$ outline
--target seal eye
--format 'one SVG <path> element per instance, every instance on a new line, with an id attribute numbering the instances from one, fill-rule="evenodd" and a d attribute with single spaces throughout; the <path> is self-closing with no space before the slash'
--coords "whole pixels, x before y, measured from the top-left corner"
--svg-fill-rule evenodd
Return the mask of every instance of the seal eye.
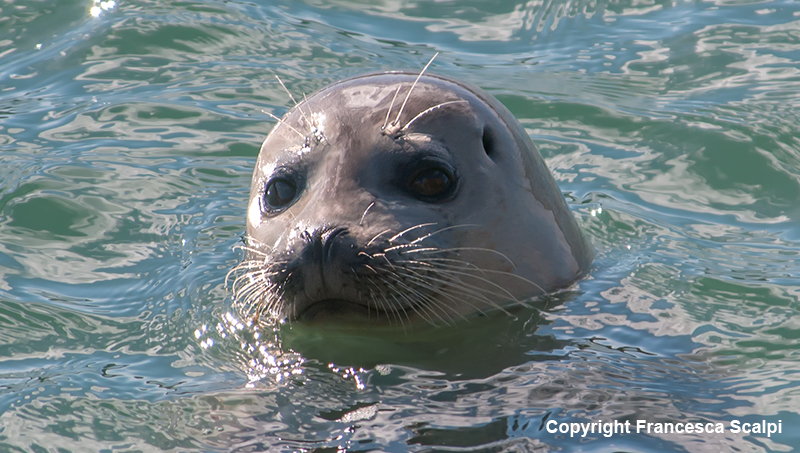
<path id="1" fill-rule="evenodd" d="M 419 171 L 410 181 L 409 188 L 416 197 L 426 201 L 434 201 L 442 199 L 451 193 L 455 180 L 451 172 L 444 168 L 436 167 Z"/>
<path id="2" fill-rule="evenodd" d="M 276 211 L 287 207 L 295 200 L 298 191 L 295 182 L 285 177 L 275 177 L 267 183 L 264 196 L 265 208 L 270 211 Z"/>

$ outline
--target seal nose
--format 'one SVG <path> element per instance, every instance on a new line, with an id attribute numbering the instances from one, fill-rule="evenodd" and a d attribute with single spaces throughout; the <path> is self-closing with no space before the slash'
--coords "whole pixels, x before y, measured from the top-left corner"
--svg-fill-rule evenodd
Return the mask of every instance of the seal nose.
<path id="1" fill-rule="evenodd" d="M 301 275 L 305 292 L 309 300 L 314 300 L 341 297 L 344 274 L 357 254 L 355 241 L 350 237 L 348 229 L 343 227 L 321 227 L 304 231 L 300 235 L 302 242 L 295 268 Z"/>
<path id="2" fill-rule="evenodd" d="M 300 236 L 306 244 L 304 252 L 310 254 L 312 259 L 316 261 L 326 262 L 335 259 L 334 252 L 334 245 L 337 240 L 337 237 L 347 235 L 349 229 L 342 227 L 335 228 L 329 227 L 321 227 L 308 231 L 308 230 L 301 232 Z"/>

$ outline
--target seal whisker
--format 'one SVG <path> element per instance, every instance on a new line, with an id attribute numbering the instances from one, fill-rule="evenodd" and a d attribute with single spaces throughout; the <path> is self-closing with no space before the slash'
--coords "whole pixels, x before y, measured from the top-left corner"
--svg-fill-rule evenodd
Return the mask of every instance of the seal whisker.
<path id="1" fill-rule="evenodd" d="M 373 200 L 365 210 L 362 215 L 359 222 L 359 225 L 362 225 L 365 217 L 370 209 L 374 206 L 375 202 Z"/>
<path id="2" fill-rule="evenodd" d="M 249 271 L 245 273 L 236 277 L 232 284 L 232 290 L 234 298 L 243 291 L 243 288 L 245 288 L 249 285 L 255 283 L 257 279 L 253 272 Z M 227 287 L 227 280 L 226 285 Z"/>
<path id="3" fill-rule="evenodd" d="M 249 279 L 239 285 L 234 284 L 233 293 L 234 300 L 245 302 L 249 300 L 254 293 L 262 294 L 267 293 L 264 289 L 269 289 L 272 285 L 265 279 Z"/>
<path id="4" fill-rule="evenodd" d="M 269 253 L 259 249 L 259 247 L 269 248 L 267 245 L 260 242 L 253 238 L 246 237 L 244 240 L 249 243 L 233 246 L 232 250 L 241 250 L 246 252 L 250 252 L 266 256 Z M 254 245 L 249 244 L 252 242 Z"/>
<path id="5" fill-rule="evenodd" d="M 541 286 L 527 278 L 518 275 L 514 273 L 505 271 L 490 269 L 481 269 L 482 272 L 503 275 L 514 278 L 518 279 L 531 285 L 538 289 L 543 295 L 547 293 Z"/>
<path id="6" fill-rule="evenodd" d="M 244 290 L 253 285 L 259 281 L 249 272 L 245 274 L 236 278 L 232 285 L 232 292 L 235 299 L 241 296 Z"/>
<path id="7" fill-rule="evenodd" d="M 376 315 L 379 319 L 382 312 L 386 317 L 386 319 L 389 325 L 393 324 L 392 318 L 390 317 L 391 313 L 389 307 L 387 307 L 382 299 L 382 292 L 377 285 L 373 283 L 373 284 L 378 292 L 376 292 L 370 289 L 370 294 L 374 303 L 376 310 Z"/>
<path id="8" fill-rule="evenodd" d="M 433 318 L 437 318 L 445 325 L 451 325 L 442 316 L 438 314 L 433 303 L 433 301 L 430 296 L 422 296 L 414 302 L 415 303 L 408 308 L 433 327 L 438 327 L 437 323 Z"/>
<path id="9" fill-rule="evenodd" d="M 450 258 L 434 258 L 426 257 L 420 260 L 412 261 L 418 263 L 425 262 L 440 261 L 444 262 L 461 263 L 465 265 L 464 267 L 473 267 L 482 273 L 490 273 L 512 277 L 529 284 L 533 286 L 543 294 L 547 294 L 542 287 L 536 283 L 528 279 L 511 272 L 504 271 L 493 269 L 489 269 L 481 268 L 467 261 L 461 260 L 457 260 Z M 410 251 L 433 251 L 440 252 L 454 249 L 435 249 L 428 248 L 424 249 L 413 249 Z M 402 264 L 404 261 L 397 261 L 396 264 Z M 488 251 L 484 249 L 479 249 L 477 250 Z M 493 250 L 487 250 L 490 251 L 497 252 Z"/>
<path id="10" fill-rule="evenodd" d="M 398 309 L 391 304 L 388 299 L 387 294 L 383 293 L 380 295 L 385 303 L 384 307 L 387 314 L 391 314 L 400 324 L 403 328 L 405 332 L 405 324 L 402 318 L 399 314 Z"/>
<path id="11" fill-rule="evenodd" d="M 268 263 L 266 261 L 256 260 L 247 260 L 240 263 L 232 269 L 226 274 L 226 279 L 232 274 L 241 271 L 249 271 L 253 269 L 271 269 L 271 268 L 281 264 L 282 260 L 274 262 Z"/>
<path id="12" fill-rule="evenodd" d="M 251 268 L 251 266 L 244 263 L 240 263 L 240 264 L 236 266 L 227 272 L 225 278 L 224 283 L 224 285 L 227 289 L 228 285 L 228 282 L 231 275 L 237 272 L 242 270 Z M 239 276 L 237 276 L 237 278 L 233 281 L 238 280 Z"/>
<path id="13" fill-rule="evenodd" d="M 307 140 L 307 137 L 300 132 L 296 129 L 284 121 L 279 117 L 265 110 L 262 110 L 262 112 L 277 120 L 279 124 L 285 125 L 286 126 L 300 136 L 302 139 Z"/>
<path id="14" fill-rule="evenodd" d="M 417 249 L 419 250 L 412 249 L 404 252 L 407 253 L 413 253 L 418 251 L 433 252 L 433 253 L 440 252 L 474 251 L 480 251 L 495 254 L 503 258 L 510 264 L 514 267 L 516 267 L 515 263 L 506 255 L 498 251 L 493 249 L 474 247 L 453 247 L 455 248 L 437 249 L 439 250 L 430 251 L 426 249 Z"/>
<path id="15" fill-rule="evenodd" d="M 312 109 L 309 101 L 304 92 L 303 94 L 304 100 L 309 112 L 309 116 L 311 117 L 310 131 L 318 143 L 325 139 L 318 120 L 314 118 L 314 113 Z"/>
<path id="16" fill-rule="evenodd" d="M 445 301 L 434 298 L 433 295 L 442 296 L 455 306 L 461 302 L 441 287 L 433 285 L 423 277 L 418 274 L 413 273 L 404 273 L 403 276 L 413 281 L 418 286 L 431 292 L 433 294 L 423 295 L 422 294 L 419 305 L 434 314 L 446 324 L 444 325 L 450 325 L 455 320 L 453 314 L 464 320 L 468 319 L 450 304 L 444 302 Z M 466 303 L 477 311 L 482 312 L 479 308 L 468 302 Z M 441 312 L 442 316 L 446 316 L 449 320 L 443 319 L 437 312 Z"/>
<path id="17" fill-rule="evenodd" d="M 472 269 L 479 272 L 484 273 L 485 270 L 468 261 L 444 258 L 427 258 L 424 260 L 397 260 L 395 264 L 414 264 L 435 267 L 435 263 L 439 263 L 455 265 L 458 264 L 463 269 Z"/>
<path id="18" fill-rule="evenodd" d="M 438 325 L 434 319 L 434 317 L 440 320 L 442 324 L 449 326 L 453 320 L 452 315 L 444 308 L 451 308 L 445 304 L 435 302 L 437 301 L 430 295 L 420 295 L 415 304 L 411 308 L 414 312 L 425 320 L 434 327 L 438 327 Z"/>
<path id="19" fill-rule="evenodd" d="M 470 277 L 488 284 L 500 290 L 513 300 L 518 303 L 520 302 L 513 294 L 504 288 L 500 285 L 485 278 L 466 272 L 442 268 L 438 268 L 437 271 L 443 273 L 454 275 Z M 489 290 L 480 288 L 482 290 L 490 292 L 491 294 L 495 294 Z M 408 266 L 408 268 L 413 268 L 413 266 Z"/>
<path id="20" fill-rule="evenodd" d="M 375 240 L 382 235 L 391 231 L 391 229 L 385 229 L 374 236 L 371 240 L 367 242 L 366 247 L 370 247 Z"/>
<path id="21" fill-rule="evenodd" d="M 238 271 L 264 268 L 266 266 L 272 266 L 272 264 L 268 264 L 266 260 L 247 260 L 240 263 L 229 271 L 226 277 L 232 273 L 234 273 Z"/>
<path id="22" fill-rule="evenodd" d="M 456 300 L 453 294 L 448 293 L 448 290 L 462 296 L 470 297 L 481 301 L 492 307 L 505 311 L 499 306 L 483 295 L 469 292 L 462 287 L 454 285 L 455 282 L 450 279 L 441 279 L 421 274 L 415 271 L 408 269 L 403 269 L 406 271 L 403 275 L 410 279 L 415 280 L 416 284 L 444 297 L 456 304 L 460 302 L 468 305 L 481 314 L 485 314 L 483 310 L 478 306 L 462 299 Z M 454 308 L 443 304 L 437 304 L 443 305 L 463 319 L 467 319 L 464 315 Z M 443 286 L 435 286 L 430 283 L 432 280 L 439 283 Z M 466 286 L 472 286 L 465 283 L 458 281 Z"/>
<path id="23" fill-rule="evenodd" d="M 410 249 L 415 250 L 417 249 L 414 244 L 408 243 L 410 244 L 401 244 L 389 247 L 383 250 L 382 253 L 383 254 L 399 250 Z"/>
<path id="24" fill-rule="evenodd" d="M 248 315 L 255 310 L 257 312 L 261 312 L 264 305 L 263 301 L 273 292 L 270 292 L 274 289 L 273 285 L 269 285 L 265 288 L 262 288 L 260 284 L 252 287 L 246 288 L 246 292 L 239 298 L 235 298 L 235 305 L 243 315 Z M 261 291 L 264 289 L 268 289 L 268 291 Z"/>
<path id="25" fill-rule="evenodd" d="M 439 315 L 433 308 L 430 304 L 430 301 L 426 301 L 425 298 L 426 296 L 421 293 L 402 281 L 398 276 L 398 274 L 389 275 L 389 277 L 393 279 L 396 284 L 418 296 L 418 304 L 414 304 L 408 297 L 404 297 L 410 302 L 409 305 L 411 307 L 420 306 L 420 302 L 422 305 L 421 306 L 426 308 L 433 315 L 440 319 L 445 325 L 449 325 L 450 323 Z M 430 320 L 428 321 L 435 326 L 436 324 Z M 421 314 L 420 310 L 414 310 L 419 314 Z"/>
<path id="26" fill-rule="evenodd" d="M 420 72 L 417 77 L 412 84 L 407 94 L 395 120 L 390 124 L 396 127 L 399 122 L 401 116 L 406 104 L 416 85 L 424 73 L 438 55 L 440 53 L 436 52 L 430 60 L 423 68 Z"/>
<path id="27" fill-rule="evenodd" d="M 441 103 L 427 109 L 421 112 L 414 117 L 403 126 L 400 130 L 403 131 L 407 130 L 410 125 L 421 117 L 437 109 L 447 105 L 458 103 L 469 103 L 465 100 L 457 100 L 455 101 L 450 101 Z"/>
<path id="28" fill-rule="evenodd" d="M 394 315 L 393 311 L 391 310 L 390 305 L 387 299 L 386 300 L 385 292 L 381 290 L 377 283 L 370 279 L 368 283 L 375 287 L 377 294 L 370 289 L 370 294 L 375 302 L 376 308 L 385 313 L 390 324 L 391 324 L 391 320 L 390 315 Z"/>
<path id="29" fill-rule="evenodd" d="M 251 299 L 254 294 L 258 295 L 270 292 L 263 290 L 267 289 L 274 288 L 274 284 L 265 279 L 255 279 L 250 281 L 245 282 L 235 290 L 233 295 L 234 299 L 244 302 Z"/>
<path id="30" fill-rule="evenodd" d="M 439 276 L 424 275 L 416 270 L 421 269 L 412 267 L 407 267 L 402 270 L 412 273 L 419 278 L 426 279 L 440 283 L 444 286 L 440 287 L 428 286 L 432 289 L 440 289 L 445 287 L 449 287 L 453 290 L 464 294 L 468 294 L 472 297 L 479 298 L 493 307 L 497 304 L 483 294 L 477 292 L 481 292 L 496 296 L 497 294 L 490 289 L 477 287 L 458 278 L 455 278 L 451 275 L 443 275 L 440 271 L 444 270 L 440 268 L 434 268 L 434 274 Z M 464 286 L 468 286 L 474 292 L 467 292 L 462 288 L 453 284 L 458 283 Z M 429 268 L 423 269 L 431 272 Z M 422 283 L 429 284 L 423 280 Z"/>
<path id="31" fill-rule="evenodd" d="M 248 234 L 243 237 L 245 244 L 234 246 L 234 248 L 241 248 L 247 251 L 258 251 L 258 248 L 264 248 L 271 252 L 273 248 L 263 242 L 252 236 Z"/>
<path id="32" fill-rule="evenodd" d="M 484 295 L 468 291 L 471 285 L 468 285 L 459 280 L 455 280 L 439 288 L 434 289 L 434 292 L 456 302 L 458 304 L 463 304 L 472 308 L 476 312 L 486 316 L 486 311 L 479 305 L 469 301 L 472 299 L 492 309 L 496 309 L 508 315 L 512 315 L 507 310 Z M 469 319 L 465 317 L 455 309 L 451 307 L 451 310 L 457 313 L 464 319 L 468 321 Z M 459 300 L 454 299 L 457 295 Z"/>
<path id="33" fill-rule="evenodd" d="M 239 302 L 237 306 L 247 314 L 254 312 L 252 311 L 259 312 L 265 307 L 264 300 L 268 298 L 271 293 L 269 292 L 262 292 L 260 291 L 257 293 L 250 291 L 247 298 L 243 298 L 238 301 Z"/>
<path id="34" fill-rule="evenodd" d="M 287 88 L 279 76 L 276 74 L 275 76 L 278 81 L 293 102 L 295 106 L 309 125 L 309 126 L 313 126 L 313 124 L 305 114 L 299 104 L 291 93 Z"/>
<path id="35" fill-rule="evenodd" d="M 236 276 L 231 285 L 232 292 L 235 299 L 247 298 L 254 289 L 261 289 L 261 286 L 268 286 L 271 284 L 269 277 L 279 274 L 275 268 L 285 263 L 282 259 L 266 266 L 261 262 L 254 262 L 249 260 L 241 263 L 229 272 L 226 276 L 226 285 L 227 287 L 229 277 L 239 271 L 246 271 Z"/>
<path id="36" fill-rule="evenodd" d="M 371 316 L 371 308 L 370 300 L 367 300 L 365 304 L 367 308 L 367 318 L 369 319 Z M 363 292 L 359 292 L 358 295 L 358 301 L 361 302 L 364 298 Z M 362 280 L 355 272 L 355 270 L 352 270 L 356 280 L 360 282 Z M 374 297 L 371 299 L 374 300 Z"/>
<path id="37" fill-rule="evenodd" d="M 375 282 L 372 282 L 380 292 L 386 304 L 381 303 L 384 312 L 388 315 L 390 315 L 400 323 L 405 333 L 406 330 L 405 323 L 401 315 L 401 311 L 399 307 L 403 306 L 397 299 L 398 295 L 405 297 L 401 291 L 397 290 L 396 286 L 391 281 L 387 281 L 385 278 L 381 278 L 381 282 L 388 287 L 388 291 L 380 291 Z M 388 294 L 395 300 L 396 304 L 391 304 L 386 296 Z M 411 321 L 406 310 L 402 310 L 402 312 L 410 323 Z"/>
<path id="38" fill-rule="evenodd" d="M 405 315 L 406 320 L 408 320 L 411 324 L 411 320 L 407 311 L 408 310 L 401 310 L 399 307 L 403 305 L 397 300 L 398 295 L 402 295 L 402 293 L 398 291 L 391 291 L 391 295 L 395 302 L 392 308 L 398 314 L 398 318 L 401 320 L 401 324 L 403 328 L 404 332 L 406 331 L 405 324 L 402 320 L 401 314 Z"/>
<path id="39" fill-rule="evenodd" d="M 279 284 L 275 284 L 268 288 L 269 296 L 268 302 L 260 307 L 261 311 L 272 313 L 276 322 L 286 319 L 292 319 L 296 316 L 297 306 L 294 304 L 287 303 L 284 286 Z"/>
<path id="40" fill-rule="evenodd" d="M 441 268 L 439 274 L 443 276 L 442 282 L 447 284 L 450 289 L 473 298 L 481 300 L 488 305 L 502 310 L 502 306 L 488 296 L 508 298 L 507 294 L 502 294 L 503 288 L 498 286 L 499 291 L 494 291 L 488 288 L 481 287 L 465 281 L 460 277 L 464 276 L 471 277 L 475 276 L 468 274 L 459 275 L 458 273 L 448 272 Z M 520 303 L 520 302 L 512 298 L 515 302 Z"/>
<path id="41" fill-rule="evenodd" d="M 384 251 L 390 251 L 395 249 L 399 249 L 406 248 L 410 250 L 403 250 L 397 254 L 404 255 L 409 252 L 442 251 L 442 249 L 435 247 L 418 247 L 412 244 L 403 244 L 405 245 L 394 246 Z"/>
<path id="42" fill-rule="evenodd" d="M 436 221 L 432 223 L 425 223 L 416 225 L 406 229 L 397 234 L 389 239 L 389 242 L 392 243 L 398 238 L 401 237 L 408 232 L 409 232 L 416 229 L 421 228 L 428 226 L 436 225 Z"/>
<path id="43" fill-rule="evenodd" d="M 398 86 L 388 108 L 385 120 L 381 128 L 381 130 L 385 130 L 387 126 L 390 115 L 395 101 L 402 86 L 402 84 L 398 84 Z"/>
<path id="44" fill-rule="evenodd" d="M 262 264 L 268 262 L 269 253 L 258 249 L 253 247 L 245 246 L 238 246 L 233 248 L 234 250 L 239 249 L 246 253 L 250 253 L 254 255 L 259 255 L 264 258 L 260 259 L 262 260 L 248 259 L 245 261 L 255 263 L 257 262 Z"/>
<path id="45" fill-rule="evenodd" d="M 461 224 L 459 225 L 455 225 L 449 226 L 420 237 L 410 242 L 410 244 L 414 244 L 426 239 L 436 234 L 449 230 L 457 228 L 470 227 L 482 227 L 478 224 Z"/>

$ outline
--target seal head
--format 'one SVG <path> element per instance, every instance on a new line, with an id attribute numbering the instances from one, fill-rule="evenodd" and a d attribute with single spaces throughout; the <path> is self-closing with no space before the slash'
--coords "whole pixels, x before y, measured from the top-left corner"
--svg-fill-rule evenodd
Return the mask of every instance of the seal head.
<path id="1" fill-rule="evenodd" d="M 433 324 L 448 323 L 453 319 L 504 307 L 564 287 L 585 274 L 593 255 L 543 160 L 521 125 L 499 101 L 477 88 L 438 76 L 387 72 L 343 80 L 317 92 L 285 114 L 263 143 L 253 176 L 248 207 L 244 262 L 235 269 L 234 298 L 246 315 L 295 320 L 342 318 L 405 324 L 421 319 Z"/>

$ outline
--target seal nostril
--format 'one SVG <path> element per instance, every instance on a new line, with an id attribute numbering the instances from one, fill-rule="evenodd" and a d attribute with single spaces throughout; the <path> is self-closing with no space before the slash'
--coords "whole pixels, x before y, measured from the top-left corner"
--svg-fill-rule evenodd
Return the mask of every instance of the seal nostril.
<path id="1" fill-rule="evenodd" d="M 483 130 L 482 140 L 482 144 L 485 152 L 490 158 L 494 160 L 495 156 L 495 140 L 494 135 L 491 130 L 487 125 Z"/>
<path id="2" fill-rule="evenodd" d="M 339 236 L 348 234 L 348 229 L 344 227 L 340 227 L 336 228 L 329 228 L 325 230 L 322 234 L 323 252 L 323 256 L 330 260 L 334 243 L 337 237 Z"/>
<path id="3" fill-rule="evenodd" d="M 333 255 L 339 252 L 335 251 L 340 248 L 337 244 L 341 242 L 343 237 L 348 235 L 349 231 L 346 227 L 332 227 L 325 226 L 308 229 L 300 232 L 299 235 L 301 241 L 300 245 L 304 258 L 312 262 L 323 263 L 338 259 Z"/>

